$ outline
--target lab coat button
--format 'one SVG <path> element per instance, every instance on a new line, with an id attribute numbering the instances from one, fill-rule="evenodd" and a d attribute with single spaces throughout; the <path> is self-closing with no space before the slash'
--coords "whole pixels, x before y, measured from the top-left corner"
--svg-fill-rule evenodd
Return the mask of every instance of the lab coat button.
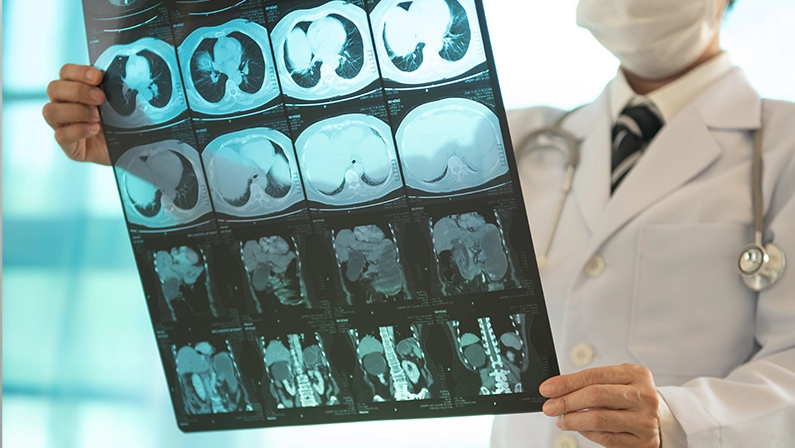
<path id="1" fill-rule="evenodd" d="M 584 272 L 591 278 L 596 278 L 602 275 L 606 268 L 606 262 L 603 256 L 596 254 L 588 261 L 584 268 Z"/>
<path id="2" fill-rule="evenodd" d="M 561 435 L 556 439 L 554 447 L 557 448 L 577 448 L 578 444 L 577 440 L 573 437 L 569 435 Z"/>
<path id="3" fill-rule="evenodd" d="M 571 352 L 571 359 L 574 364 L 578 367 L 585 367 L 589 365 L 593 360 L 594 353 L 592 347 L 586 344 L 579 344 L 574 346 Z"/>

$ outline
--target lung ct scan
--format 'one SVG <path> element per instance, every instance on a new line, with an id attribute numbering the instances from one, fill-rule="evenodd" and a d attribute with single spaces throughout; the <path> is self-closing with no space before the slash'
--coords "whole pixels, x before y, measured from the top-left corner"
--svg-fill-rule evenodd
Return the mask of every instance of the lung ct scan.
<path id="1" fill-rule="evenodd" d="M 209 115 L 222 115 L 242 112 L 256 108 L 266 104 L 277 97 L 280 93 L 273 66 L 272 58 L 267 30 L 258 24 L 242 19 L 234 19 L 222 25 L 197 29 L 186 38 L 179 48 L 179 53 L 189 101 L 193 111 Z"/>
<path id="2" fill-rule="evenodd" d="M 380 2 L 371 15 L 376 48 L 381 65 L 382 77 L 403 84 L 424 84 L 457 77 L 486 62 L 474 1 L 470 0 L 385 0 Z"/>
<path id="3" fill-rule="evenodd" d="M 282 18 L 272 32 L 278 70 L 284 94 L 295 99 L 314 101 L 348 95 L 359 91 L 379 79 L 366 12 L 358 6 L 340 1 L 331 1 L 317 8 L 291 12 Z"/>
<path id="4" fill-rule="evenodd" d="M 174 227 L 190 223 L 211 212 L 212 207 L 209 199 L 198 153 L 188 145 L 177 140 L 169 140 L 133 148 L 123 154 L 116 164 L 115 168 L 127 220 L 132 224 L 154 229 Z"/>
<path id="5" fill-rule="evenodd" d="M 476 189 L 501 176 L 507 174 L 509 170 L 499 120 L 493 112 L 478 102 L 459 98 L 449 98 L 419 106 L 410 112 L 399 126 L 396 137 L 407 186 L 426 192 L 440 194 Z"/>
<path id="6" fill-rule="evenodd" d="M 397 158 L 389 126 L 381 120 L 372 116 L 363 114 L 347 114 L 318 122 L 305 129 L 296 141 L 296 149 L 306 189 L 307 199 L 334 207 L 342 207 L 375 201 L 396 190 L 400 189 L 403 185 L 397 165 Z"/>
<path id="7" fill-rule="evenodd" d="M 114 127 L 129 129 L 159 125 L 175 119 L 187 109 L 182 90 L 182 86 L 174 47 L 164 42 L 150 37 L 146 37 L 129 44 L 111 46 L 99 57 L 94 65 L 105 72 L 104 90 L 107 100 L 100 108 L 104 124 Z"/>
<path id="8" fill-rule="evenodd" d="M 202 155 L 206 169 L 215 211 L 237 217 L 250 217 L 274 214 L 284 210 L 304 199 L 291 141 L 288 137 L 278 131 L 264 127 L 244 130 L 224 135 L 212 141 L 205 149 Z"/>

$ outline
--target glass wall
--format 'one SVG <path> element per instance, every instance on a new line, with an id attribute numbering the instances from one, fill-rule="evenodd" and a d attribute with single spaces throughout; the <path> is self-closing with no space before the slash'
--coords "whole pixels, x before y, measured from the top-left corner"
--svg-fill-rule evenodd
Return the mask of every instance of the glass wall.
<path id="1" fill-rule="evenodd" d="M 177 430 L 130 246 L 112 172 L 108 168 L 71 162 L 61 154 L 41 116 L 46 87 L 64 62 L 87 63 L 87 52 L 79 0 L 4 0 L 3 5 L 3 263 L 3 446 L 32 448 L 155 447 L 316 446 L 321 439 L 326 447 L 365 447 L 450 446 L 478 448 L 487 446 L 490 416 L 427 422 L 389 422 L 192 435 L 184 435 Z M 544 104 L 568 109 L 593 99 L 614 74 L 618 63 L 587 33 L 574 25 L 575 0 L 485 0 L 504 99 L 513 108 Z M 781 56 L 791 54 L 795 31 L 787 19 L 795 16 L 795 4 L 790 0 L 740 1 L 725 23 L 724 44 L 764 96 L 795 101 L 795 59 Z"/>

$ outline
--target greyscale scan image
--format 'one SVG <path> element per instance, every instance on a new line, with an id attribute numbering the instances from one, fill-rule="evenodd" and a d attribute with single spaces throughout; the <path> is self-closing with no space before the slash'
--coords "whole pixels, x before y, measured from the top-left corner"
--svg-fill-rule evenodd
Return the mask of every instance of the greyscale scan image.
<path id="1" fill-rule="evenodd" d="M 383 78 L 407 85 L 425 84 L 457 77 L 487 61 L 474 0 L 382 0 L 372 11 L 371 20 L 377 53 Z"/>
<path id="2" fill-rule="evenodd" d="M 388 124 L 374 116 L 363 114 L 347 114 L 320 121 L 310 126 L 301 133 L 296 141 L 295 146 L 304 183 L 307 199 L 332 207 L 344 207 L 373 202 L 403 187 L 390 128 Z"/>
<path id="3" fill-rule="evenodd" d="M 411 299 L 411 293 L 408 287 L 394 230 L 390 224 L 385 227 L 370 224 L 341 230 L 333 235 L 333 246 L 338 266 L 337 272 L 339 273 L 342 286 L 342 297 L 337 298 L 341 303 L 349 305 L 369 304 L 389 301 L 393 299 Z"/>
<path id="4" fill-rule="evenodd" d="M 178 140 L 167 140 L 161 142 L 133 147 L 120 156 L 115 166 L 116 176 L 128 222 L 137 225 L 153 229 L 161 229 L 188 224 L 212 212 L 212 208 L 205 181 L 199 154 L 190 146 Z"/>
<path id="5" fill-rule="evenodd" d="M 270 385 L 268 392 L 272 399 L 265 402 L 275 402 L 278 409 L 325 407 L 330 406 L 341 405 L 343 400 L 340 388 L 332 372 L 332 368 L 321 337 L 316 334 L 291 334 L 285 337 L 270 339 L 262 337 L 261 342 L 267 374 Z"/>
<path id="6" fill-rule="evenodd" d="M 304 306 L 311 309 L 311 304 L 308 299 L 306 283 L 304 279 L 304 270 L 297 243 L 294 237 L 276 235 L 263 237 L 256 240 L 240 241 L 240 253 L 246 272 L 246 278 L 258 313 L 262 315 L 267 303 L 279 303 L 285 306 Z"/>
<path id="7" fill-rule="evenodd" d="M 503 228 L 502 218 L 496 210 L 493 215 L 487 217 L 476 212 L 449 215 L 430 223 L 437 269 L 441 284 L 441 294 L 448 296 L 479 292 L 504 290 L 518 287 L 519 283 Z"/>
<path id="8" fill-rule="evenodd" d="M 366 402 L 404 401 L 425 400 L 432 398 L 431 390 L 434 380 L 429 368 L 424 351 L 421 347 L 418 327 L 412 324 L 408 334 L 402 334 L 393 326 L 382 326 L 371 332 L 350 328 L 348 335 L 357 355 L 359 372 L 355 378 L 359 379 L 359 400 Z"/>
<path id="9" fill-rule="evenodd" d="M 264 127 L 256 127 L 220 136 L 207 145 L 202 155 L 215 211 L 240 218 L 270 215 L 280 212 L 304 200 L 303 192 L 291 140 L 279 131 Z"/>
<path id="10" fill-rule="evenodd" d="M 173 120 L 187 110 L 175 51 L 173 47 L 165 42 L 151 37 L 144 37 L 132 43 L 112 45 L 101 54 L 93 66 L 105 72 L 104 90 L 107 100 L 100 107 L 104 124 L 114 127 L 128 129 L 160 125 Z"/>
<path id="11" fill-rule="evenodd" d="M 222 115 L 244 112 L 266 104 L 279 96 L 280 92 L 273 61 L 267 29 L 246 19 L 234 19 L 221 25 L 196 29 L 183 41 L 178 50 L 189 102 L 192 110 L 209 115 Z"/>
<path id="12" fill-rule="evenodd" d="M 449 98 L 421 105 L 408 113 L 398 127 L 396 139 L 407 187 L 434 194 L 450 193 L 476 189 L 509 172 L 499 119 L 491 110 L 476 101 L 460 98 Z"/>
<path id="13" fill-rule="evenodd" d="M 363 9 L 356 5 L 342 1 L 330 1 L 316 8 L 297 10 L 285 15 L 277 24 L 272 32 L 276 63 L 283 91 L 286 96 L 307 101 L 318 101 L 352 94 L 358 92 L 379 79 L 379 74 L 375 59 L 367 14 Z"/>
<path id="14" fill-rule="evenodd" d="M 237 362 L 228 341 L 217 342 L 215 345 L 205 341 L 180 346 L 172 345 L 172 352 L 175 362 L 178 382 L 184 409 L 185 415 L 221 414 L 226 413 L 249 412 L 254 410 L 242 384 Z"/>
<path id="15" fill-rule="evenodd" d="M 154 269 L 157 275 L 168 317 L 165 321 L 182 321 L 204 317 L 218 317 L 222 314 L 219 310 L 219 298 L 210 272 L 207 250 L 199 244 L 192 246 L 176 246 L 166 250 L 160 250 L 154 253 Z"/>

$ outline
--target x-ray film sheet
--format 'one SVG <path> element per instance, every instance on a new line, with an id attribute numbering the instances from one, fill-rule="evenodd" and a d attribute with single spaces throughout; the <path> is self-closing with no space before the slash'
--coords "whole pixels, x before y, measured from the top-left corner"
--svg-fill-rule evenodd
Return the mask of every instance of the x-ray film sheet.
<path id="1" fill-rule="evenodd" d="M 91 62 L 105 72 L 106 101 L 100 112 L 135 256 L 180 430 L 188 432 L 375 420 L 537 412 L 545 400 L 536 392 L 541 382 L 559 371 L 480 0 L 182 0 L 83 0 Z"/>

